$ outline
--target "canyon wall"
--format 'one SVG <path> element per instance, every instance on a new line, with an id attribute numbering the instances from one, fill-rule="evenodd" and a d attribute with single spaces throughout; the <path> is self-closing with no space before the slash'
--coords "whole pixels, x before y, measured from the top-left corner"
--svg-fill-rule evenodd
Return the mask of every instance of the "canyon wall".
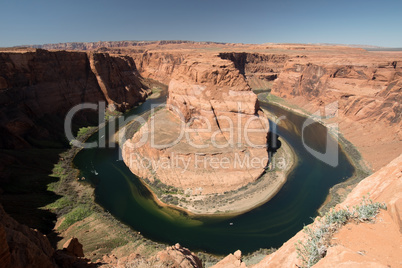
<path id="1" fill-rule="evenodd" d="M 188 55 L 187 53 L 183 52 L 149 52 L 145 51 L 145 52 L 139 51 L 141 52 L 135 53 L 130 52 L 129 55 L 133 58 L 136 63 L 138 70 L 143 77 L 150 78 L 161 82 L 168 85 L 174 70 L 181 64 Z"/>
<path id="2" fill-rule="evenodd" d="M 285 54 L 271 54 L 251 53 L 241 52 L 243 53 L 234 52 L 230 53 L 226 52 L 227 53 L 220 53 L 219 56 L 223 59 L 228 59 L 232 61 L 240 72 L 240 73 L 244 75 L 248 83 L 251 88 L 256 90 L 261 89 L 270 89 L 272 86 L 272 82 L 276 79 L 286 63 L 290 57 Z"/>
<path id="3" fill-rule="evenodd" d="M 259 53 L 237 52 L 222 52 L 217 55 L 222 59 L 231 60 L 234 64 L 236 69 L 245 77 L 247 82 L 252 89 L 266 89 L 272 87 L 272 83 L 278 76 L 287 61 L 290 57 L 285 54 L 269 54 Z M 168 50 L 164 51 L 156 50 L 135 50 L 131 49 L 120 53 L 126 53 L 132 57 L 135 61 L 138 69 L 142 76 L 154 79 L 166 84 L 169 84 L 171 78 L 174 70 L 186 59 L 190 57 L 195 57 L 194 52 L 185 50 Z M 203 53 L 198 56 L 198 59 L 211 57 L 210 53 Z M 111 52 L 117 52 L 111 49 Z"/>
<path id="4" fill-rule="evenodd" d="M 17 53 L 9 52 L 0 54 L 0 148 L 20 148 L 30 146 L 26 138 L 28 134 L 33 136 L 37 139 L 45 139 L 50 137 L 49 131 L 60 126 L 59 133 L 64 133 L 62 126 L 65 114 L 75 105 L 87 102 L 96 103 L 105 100 L 110 110 L 118 109 L 122 111 L 133 106 L 139 102 L 144 101 L 148 93 L 145 86 L 140 82 L 140 76 L 137 71 L 133 59 L 128 57 L 112 57 L 107 54 L 59 51 L 53 52 L 39 49 L 35 52 Z"/>
<path id="5" fill-rule="evenodd" d="M 376 56 L 368 57 L 367 55 L 359 57 L 352 55 L 348 58 L 343 57 L 325 58 L 312 58 L 312 57 L 293 59 L 286 64 L 272 87 L 272 94 L 280 96 L 311 112 L 319 110 L 332 102 L 336 102 L 339 108 L 337 118 L 331 118 L 330 122 L 337 122 L 342 134 L 355 145 L 359 148 L 365 158 L 375 171 L 402 153 L 400 144 L 402 140 L 402 96 L 401 92 L 402 86 L 402 70 L 401 61 L 395 60 L 391 57 L 386 55 L 382 57 Z"/>

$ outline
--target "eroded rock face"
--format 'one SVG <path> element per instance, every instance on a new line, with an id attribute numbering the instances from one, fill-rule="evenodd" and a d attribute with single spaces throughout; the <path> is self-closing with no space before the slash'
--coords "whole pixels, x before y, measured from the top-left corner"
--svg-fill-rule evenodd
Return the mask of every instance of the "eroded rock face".
<path id="1" fill-rule="evenodd" d="M 36 139 L 49 138 L 52 129 L 59 133 L 63 133 L 63 125 L 64 117 L 71 108 L 78 104 L 87 102 L 94 103 L 106 100 L 106 104 L 121 110 L 131 107 L 146 98 L 147 92 L 141 82 L 133 60 L 127 57 L 112 57 L 107 54 L 95 53 L 72 52 L 60 51 L 51 52 L 39 49 L 34 52 L 19 53 L 15 52 L 8 52 L 0 53 L 0 148 L 19 148 L 29 146 L 26 140 L 26 134 L 34 135 Z"/>
<path id="2" fill-rule="evenodd" d="M 267 119 L 259 109 L 257 97 L 250 89 L 243 76 L 235 67 L 233 62 L 215 56 L 207 59 L 191 58 L 185 60 L 175 71 L 169 85 L 168 109 L 157 112 L 146 125 L 123 145 L 123 158 L 126 164 L 134 174 L 152 181 L 156 178 L 165 184 L 185 190 L 206 194 L 223 192 L 237 189 L 257 179 L 263 172 L 268 160 L 268 155 L 266 145 L 269 126 Z M 136 149 L 137 145 L 145 136 L 154 138 L 153 143 L 149 140 Z M 161 163 L 158 167 L 155 163 L 165 162 L 170 165 L 164 169 Z M 144 168 L 144 163 L 152 163 Z M 146 162 L 140 160 L 146 158 Z"/>
<path id="3" fill-rule="evenodd" d="M 333 118 L 331 123 L 335 122 L 339 123 L 340 131 L 362 152 L 363 156 L 371 165 L 372 169 L 377 170 L 402 153 L 402 149 L 400 145 L 402 141 L 402 109 L 401 105 L 402 101 L 401 93 L 402 87 L 402 69 L 400 62 L 387 55 L 382 56 L 362 54 L 359 56 L 351 53 L 347 59 L 345 55 L 334 58 L 317 57 L 313 58 L 301 58 L 289 60 L 273 85 L 272 93 L 282 97 L 313 113 L 322 109 L 333 102 L 337 102 L 338 110 L 337 118 Z"/>
<path id="4" fill-rule="evenodd" d="M 52 258 L 54 251 L 46 237 L 38 231 L 31 229 L 24 225 L 21 225 L 4 212 L 2 206 L 0 206 L 0 255 L 2 267 L 11 267 L 6 265 L 7 263 L 12 264 L 12 267 L 55 267 L 55 263 Z"/>
<path id="5" fill-rule="evenodd" d="M 290 57 L 285 54 L 264 54 L 247 52 L 239 53 L 233 52 L 231 53 L 220 53 L 219 56 L 224 59 L 228 59 L 234 62 L 236 67 L 246 78 L 247 82 L 251 88 L 256 89 L 267 89 L 271 88 L 273 80 L 276 80 L 279 74 Z"/>
<path id="6" fill-rule="evenodd" d="M 169 84 L 172 75 L 174 70 L 183 62 L 187 54 L 182 52 L 174 52 L 176 53 L 168 52 L 151 52 L 145 51 L 141 53 L 128 53 L 135 61 L 138 69 L 142 76 L 147 78 L 151 78 L 166 84 Z"/>

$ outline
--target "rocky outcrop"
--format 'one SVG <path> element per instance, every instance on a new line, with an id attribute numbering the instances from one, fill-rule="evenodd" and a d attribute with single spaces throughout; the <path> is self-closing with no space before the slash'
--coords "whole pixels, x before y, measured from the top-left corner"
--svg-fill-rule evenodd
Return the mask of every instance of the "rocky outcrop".
<path id="1" fill-rule="evenodd" d="M 169 85 L 168 110 L 157 112 L 145 126 L 123 145 L 123 159 L 133 173 L 152 182 L 157 178 L 163 183 L 183 190 L 207 194 L 212 193 L 221 193 L 237 189 L 254 181 L 263 173 L 268 161 L 268 155 L 266 145 L 269 126 L 266 116 L 259 110 L 257 97 L 250 89 L 244 78 L 236 68 L 233 62 L 215 57 L 200 59 L 194 57 L 188 58 L 175 70 Z M 137 146 L 142 139 L 151 135 L 153 144 L 148 140 L 141 146 Z M 165 168 L 160 164 L 167 161 L 174 161 Z M 152 164 L 144 167 L 145 160 Z M 252 166 L 249 161 L 255 161 Z M 156 128 L 150 129 L 150 125 Z"/>
<path id="2" fill-rule="evenodd" d="M 0 206 L 0 245 L 2 245 L 0 249 L 2 262 L 1 260 L 0 265 L 2 267 L 9 267 L 7 263 L 12 264 L 12 267 L 18 268 L 19 267 L 55 267 L 55 263 L 52 258 L 54 251 L 46 237 L 36 230 L 33 230 L 24 225 L 21 225 L 4 212 L 2 206 Z"/>
<path id="3" fill-rule="evenodd" d="M 189 268 L 203 268 L 202 263 L 198 257 L 192 252 L 186 248 L 177 243 L 176 245 L 167 247 L 166 249 L 158 252 L 152 256 L 143 256 L 137 253 L 132 253 L 127 256 L 118 258 L 115 254 L 103 256 L 102 264 L 104 264 L 97 267 L 111 268 L 110 267 L 116 268 L 137 267 L 154 267 Z"/>
<path id="4" fill-rule="evenodd" d="M 246 264 L 241 260 L 241 252 L 242 251 L 238 250 L 233 254 L 230 254 L 213 266 L 210 268 L 234 268 L 238 267 L 242 268 L 246 268 Z"/>
<path id="5" fill-rule="evenodd" d="M 74 238 L 70 238 L 68 241 L 67 240 L 63 246 L 63 249 L 67 252 L 72 254 L 77 257 L 84 257 L 83 248 L 82 244 L 79 242 L 77 238 L 73 237 Z"/>
<path id="6" fill-rule="evenodd" d="M 35 52 L 17 53 L 12 52 L 6 53 L 0 53 L 0 148 L 18 148 L 30 146 L 26 136 L 30 135 L 37 139 L 55 139 L 50 132 L 55 131 L 54 135 L 59 135 L 63 132 L 63 122 L 65 114 L 75 105 L 86 102 L 97 103 L 101 101 L 106 101 L 110 108 L 123 110 L 133 106 L 146 98 L 147 92 L 141 82 L 133 60 L 127 57 L 112 57 L 107 54 L 92 53 L 74 52 L 59 51 L 53 52 L 39 49 Z"/>
<path id="7" fill-rule="evenodd" d="M 54 250 L 47 237 L 36 230 L 28 227 L 19 223 L 12 218 L 4 211 L 0 204 L 0 268 L 7 268 L 11 267 L 16 268 L 35 268 L 40 267 L 49 268 L 60 267 L 64 268 L 75 267 L 98 267 L 100 263 L 91 263 L 89 259 L 84 258 L 83 249 L 77 238 L 72 238 L 67 242 L 62 250 Z"/>
<path id="8" fill-rule="evenodd" d="M 369 194 L 371 199 L 375 202 L 383 202 L 387 204 L 387 211 L 382 211 L 377 218 L 376 223 L 361 223 L 358 225 L 351 223 L 345 226 L 335 235 L 335 239 L 332 242 L 333 246 L 328 249 L 328 255 L 316 264 L 314 267 L 386 267 L 391 263 L 398 265 L 400 248 L 402 240 L 401 218 L 402 212 L 402 154 L 389 164 L 359 183 L 347 197 L 345 201 L 337 205 L 336 209 L 359 205 L 363 197 Z M 258 264 L 252 267 L 258 268 L 281 267 L 295 267 L 295 265 L 300 265 L 300 258 L 298 260 L 295 245 L 297 241 L 305 239 L 303 231 L 301 231 L 285 243 L 274 253 L 266 257 Z M 380 255 L 375 255 L 376 252 L 382 252 L 383 247 L 386 247 L 387 254 Z"/>
<path id="9" fill-rule="evenodd" d="M 173 246 L 167 248 L 166 250 L 158 252 L 157 256 L 158 262 L 169 264 L 169 267 L 176 268 L 203 268 L 202 263 L 196 255 L 186 248 L 183 247 L 178 243 Z"/>

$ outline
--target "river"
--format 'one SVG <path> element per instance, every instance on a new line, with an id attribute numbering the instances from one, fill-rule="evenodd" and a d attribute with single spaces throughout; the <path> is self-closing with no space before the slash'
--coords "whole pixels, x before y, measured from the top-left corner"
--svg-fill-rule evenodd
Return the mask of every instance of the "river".
<path id="1" fill-rule="evenodd" d="M 227 254 L 239 249 L 244 253 L 249 253 L 262 248 L 279 247 L 307 224 L 311 223 L 313 218 L 318 215 L 317 211 L 327 197 L 329 190 L 332 186 L 345 180 L 353 175 L 354 169 L 343 152 L 338 145 L 339 156 L 339 164 L 335 167 L 323 163 L 308 152 L 303 144 L 301 133 L 303 123 L 305 118 L 276 106 L 262 102 L 261 107 L 278 116 L 287 117 L 277 127 L 280 138 L 285 140 L 293 149 L 297 155 L 299 160 L 293 171 L 289 174 L 287 182 L 275 197 L 265 204 L 246 213 L 235 217 L 191 217 L 181 212 L 167 208 L 161 208 L 155 203 L 146 187 L 130 171 L 120 159 L 120 150 L 117 146 L 113 148 L 97 148 L 81 150 L 74 159 L 74 164 L 81 172 L 82 176 L 95 187 L 95 198 L 98 203 L 118 219 L 152 240 L 170 244 L 178 243 L 195 251 L 204 251 L 214 254 Z M 313 124 L 305 130 L 305 143 L 319 151 L 325 152 L 326 138 L 327 133 L 326 128 L 319 124 Z M 152 105 L 165 102 L 167 96 L 163 93 L 157 98 L 149 99 L 143 104 L 124 115 L 129 116 L 142 113 L 150 109 Z M 92 135 L 91 140 L 98 140 L 98 133 Z M 109 139 L 105 134 L 104 139 Z"/>

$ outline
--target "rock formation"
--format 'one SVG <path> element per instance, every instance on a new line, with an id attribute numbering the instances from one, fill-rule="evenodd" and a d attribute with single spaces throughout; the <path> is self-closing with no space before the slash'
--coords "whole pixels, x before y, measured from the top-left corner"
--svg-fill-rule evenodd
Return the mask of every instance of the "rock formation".
<path id="1" fill-rule="evenodd" d="M 158 261 L 164 263 L 169 263 L 169 267 L 176 268 L 202 268 L 202 264 L 201 262 L 196 255 L 186 248 L 183 247 L 178 243 L 173 246 L 169 247 L 165 250 L 158 253 L 157 256 Z"/>
<path id="2" fill-rule="evenodd" d="M 246 264 L 241 260 L 241 252 L 242 251 L 238 250 L 233 254 L 230 254 L 213 266 L 210 268 L 234 268 L 238 267 L 242 268 L 246 268 Z"/>
<path id="3" fill-rule="evenodd" d="M 176 68 L 169 85 L 168 110 L 157 112 L 145 126 L 123 145 L 123 159 L 133 173 L 152 182 L 156 178 L 165 184 L 185 190 L 199 191 L 205 194 L 212 193 L 221 193 L 226 191 L 235 190 L 257 179 L 263 172 L 268 160 L 268 155 L 266 145 L 269 126 L 266 116 L 259 110 L 257 97 L 250 89 L 243 76 L 235 67 L 233 62 L 215 56 L 208 59 L 188 58 Z M 181 159 L 166 168 L 154 164 L 168 159 Z M 153 146 L 150 139 L 142 146 L 136 148 L 139 142 L 148 135 L 152 136 L 157 146 Z M 142 159 L 151 160 L 152 164 L 144 167 Z M 256 161 L 252 166 L 248 161 Z M 155 126 L 154 130 L 149 128 Z"/>
<path id="4" fill-rule="evenodd" d="M 82 244 L 80 243 L 79 242 L 77 238 L 73 237 L 74 238 L 70 238 L 68 241 L 67 240 L 63 246 L 63 249 L 67 252 L 72 254 L 77 257 L 84 257 L 83 248 Z"/>
<path id="5" fill-rule="evenodd" d="M 57 131 L 63 134 L 63 125 L 64 117 L 71 108 L 78 104 L 87 102 L 96 103 L 100 101 L 106 101 L 109 108 L 114 109 L 124 110 L 144 100 L 148 94 L 145 86 L 142 85 L 133 60 L 127 57 L 112 57 L 107 54 L 94 53 L 72 52 L 58 51 L 52 52 L 39 49 L 35 52 L 17 53 L 12 52 L 0 53 L 0 148 L 18 148 L 30 146 L 25 136 L 30 135 L 38 139 L 50 138 L 52 129 L 61 126 Z M 53 127 L 47 127 L 45 121 Z"/>

